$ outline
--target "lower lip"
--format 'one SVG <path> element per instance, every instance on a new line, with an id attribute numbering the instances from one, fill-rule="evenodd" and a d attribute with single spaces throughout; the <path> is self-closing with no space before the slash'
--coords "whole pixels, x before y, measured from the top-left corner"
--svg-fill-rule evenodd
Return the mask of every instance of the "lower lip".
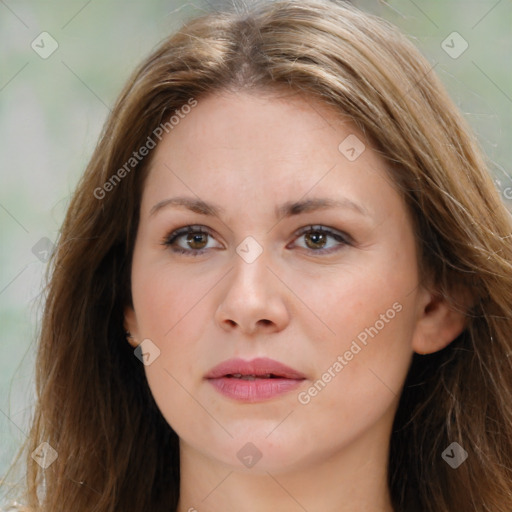
<path id="1" fill-rule="evenodd" d="M 298 380 L 294 379 L 281 378 L 246 380 L 228 377 L 220 377 L 222 378 L 208 379 L 214 388 L 223 395 L 238 401 L 249 402 L 255 402 L 267 400 L 281 395 L 296 389 L 303 381 L 303 379 Z"/>

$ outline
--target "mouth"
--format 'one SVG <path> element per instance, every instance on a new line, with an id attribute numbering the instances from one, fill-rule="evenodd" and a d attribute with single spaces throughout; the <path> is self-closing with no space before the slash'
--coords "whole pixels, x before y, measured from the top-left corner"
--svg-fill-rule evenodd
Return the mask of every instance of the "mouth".
<path id="1" fill-rule="evenodd" d="M 297 388 L 306 378 L 302 373 L 284 364 L 268 358 L 259 358 L 248 361 L 239 359 L 231 359 L 216 366 L 204 377 L 220 394 L 234 400 L 245 402 L 257 402 L 271 399 Z"/>
<path id="2" fill-rule="evenodd" d="M 245 375 L 238 373 L 236 374 L 231 374 L 224 376 L 227 378 L 232 378 L 237 379 L 246 380 L 250 381 L 258 379 L 265 379 L 284 378 L 281 376 L 271 374 L 257 375 Z"/>

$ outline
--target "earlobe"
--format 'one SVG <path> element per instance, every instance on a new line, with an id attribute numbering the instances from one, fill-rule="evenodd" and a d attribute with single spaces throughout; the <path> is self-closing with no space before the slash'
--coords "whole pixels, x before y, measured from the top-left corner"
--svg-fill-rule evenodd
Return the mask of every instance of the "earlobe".
<path id="1" fill-rule="evenodd" d="M 467 315 L 465 313 L 466 308 L 457 308 L 446 299 L 438 295 L 428 294 L 428 300 L 423 302 L 416 325 L 412 341 L 412 347 L 415 352 L 419 354 L 430 354 L 441 350 L 447 346 L 462 333 L 466 326 Z"/>
<path id="2" fill-rule="evenodd" d="M 139 339 L 138 332 L 136 317 L 135 311 L 132 307 L 126 306 L 124 312 L 124 328 L 126 336 L 128 343 L 135 348 L 138 344 L 137 340 Z"/>

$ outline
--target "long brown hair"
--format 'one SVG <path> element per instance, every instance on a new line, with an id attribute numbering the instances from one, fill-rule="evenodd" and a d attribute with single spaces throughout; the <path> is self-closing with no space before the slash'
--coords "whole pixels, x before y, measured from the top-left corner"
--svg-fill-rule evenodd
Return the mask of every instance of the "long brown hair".
<path id="1" fill-rule="evenodd" d="M 177 436 L 160 414 L 148 388 L 143 369 L 126 340 L 123 324 L 123 308 L 130 303 L 130 268 L 144 179 L 150 158 L 130 160 L 160 125 L 172 130 L 171 117 L 184 106 L 220 90 L 287 90 L 323 101 L 354 122 L 372 142 L 388 164 L 390 176 L 403 195 L 415 225 L 421 274 L 426 284 L 457 306 L 455 296 L 471 297 L 466 330 L 444 349 L 431 355 L 414 354 L 392 430 L 388 483 L 396 512 L 512 511 L 512 226 L 509 212 L 501 201 L 474 137 L 429 65 L 405 36 L 386 22 L 340 2 L 325 0 L 255 1 L 241 11 L 212 12 L 192 20 L 165 41 L 142 63 L 125 86 L 104 128 L 100 141 L 70 203 L 51 265 L 37 359 L 37 404 L 27 446 L 26 503 L 29 511 L 62 512 L 175 511 L 179 496 L 179 460 Z M 44 441 L 58 452 L 58 459 L 44 471 L 29 455 Z M 468 452 L 468 459 L 455 470 L 446 463 L 441 453 L 455 441 Z"/>

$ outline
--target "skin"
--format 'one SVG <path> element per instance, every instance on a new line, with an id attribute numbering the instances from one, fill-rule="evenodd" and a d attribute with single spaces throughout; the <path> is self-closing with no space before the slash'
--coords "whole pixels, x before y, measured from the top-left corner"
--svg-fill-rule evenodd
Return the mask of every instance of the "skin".
<path id="1" fill-rule="evenodd" d="M 462 331 L 465 320 L 432 292 L 420 286 L 413 226 L 404 203 L 387 174 L 385 164 L 361 132 L 328 107 L 309 97 L 227 91 L 205 97 L 162 141 L 154 151 L 143 193 L 132 270 L 133 308 L 126 308 L 125 321 L 133 346 L 149 338 L 161 354 L 145 368 L 149 386 L 164 417 L 180 437 L 181 481 L 179 512 L 262 511 L 391 511 L 386 472 L 392 422 L 413 352 L 428 353 L 442 349 Z M 203 377 L 213 366 L 232 357 L 271 357 L 307 375 L 299 389 L 264 402 L 241 403 L 221 395 Z M 349 207 L 323 209 L 276 219 L 275 208 L 285 202 L 324 197 L 339 200 L 342 196 L 361 206 L 364 215 Z M 332 370 L 334 362 L 350 348 L 356 337 L 383 317 L 393 304 L 400 309 L 361 350 L 338 372 Z M 159 202 L 178 195 L 215 203 L 225 210 L 217 216 L 207 216 L 170 204 L 151 215 L 151 209 Z M 171 232 L 188 225 L 203 226 L 212 232 L 191 245 L 183 235 L 174 245 L 190 252 L 181 255 L 162 243 Z M 352 162 L 337 148 L 348 135 L 356 135 L 367 148 Z M 350 243 L 303 234 L 296 232 L 311 225 L 350 235 Z M 247 236 L 252 236 L 264 251 L 248 264 L 235 250 Z M 262 456 L 251 469 L 242 464 L 236 454 L 249 441 Z M 330 368 L 332 378 L 307 404 L 297 400 Z M 189 254 L 202 249 L 206 251 L 194 257 Z"/>

